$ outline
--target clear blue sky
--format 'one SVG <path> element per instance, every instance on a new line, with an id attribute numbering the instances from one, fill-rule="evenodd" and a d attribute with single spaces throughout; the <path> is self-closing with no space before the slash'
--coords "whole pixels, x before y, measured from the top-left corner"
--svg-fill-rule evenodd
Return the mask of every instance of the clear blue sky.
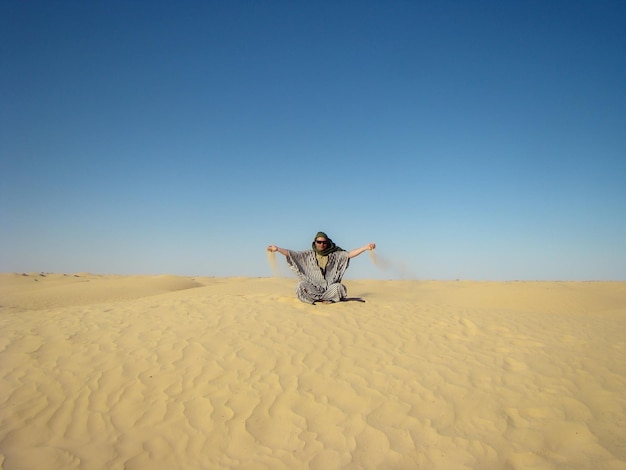
<path id="1" fill-rule="evenodd" d="M 213 1 L 81 1 L 1 1 L 0 6 L 0 272 L 25 271 L 174 274 L 216 276 L 271 276 L 264 249 L 269 243 L 292 249 L 307 249 L 317 230 L 325 230 L 338 245 L 348 249 L 376 241 L 378 255 L 392 261 L 394 270 L 376 271 L 366 254 L 354 260 L 346 278 L 397 278 L 406 273 L 418 279 L 565 280 L 626 280 L 626 1 Z"/>

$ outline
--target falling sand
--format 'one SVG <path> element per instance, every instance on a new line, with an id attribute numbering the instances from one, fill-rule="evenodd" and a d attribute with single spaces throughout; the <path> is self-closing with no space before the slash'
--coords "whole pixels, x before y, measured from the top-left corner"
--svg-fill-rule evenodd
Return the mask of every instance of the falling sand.
<path id="1" fill-rule="evenodd" d="M 390 265 L 387 261 L 377 256 L 375 250 L 370 250 L 369 253 L 370 258 L 373 264 L 377 267 L 381 269 L 386 269 L 391 266 Z"/>
<path id="2" fill-rule="evenodd" d="M 370 250 L 369 255 L 372 262 L 379 270 L 391 273 L 396 277 L 406 280 L 411 279 L 415 279 L 416 277 L 408 268 L 405 263 L 398 262 L 382 256 L 378 255 L 375 250 Z"/>
<path id="3" fill-rule="evenodd" d="M 626 469 L 626 282 L 526 282 L 344 281 L 352 294 L 367 301 L 311 306 L 295 299 L 295 278 L 190 278 L 170 276 L 26 275 L 0 274 L 0 462 L 2 470 L 31 469 L 63 470 L 72 469 L 362 469 Z"/>
<path id="4" fill-rule="evenodd" d="M 266 249 L 268 263 L 274 276 L 278 276 L 280 274 L 279 273 L 276 260 L 275 252 L 273 252 L 268 249 L 267 251 Z"/>

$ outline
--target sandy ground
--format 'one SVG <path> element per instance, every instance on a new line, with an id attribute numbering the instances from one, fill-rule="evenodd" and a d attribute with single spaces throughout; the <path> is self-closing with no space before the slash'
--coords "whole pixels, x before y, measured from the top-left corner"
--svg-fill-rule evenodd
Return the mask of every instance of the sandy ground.
<path id="1" fill-rule="evenodd" d="M 0 281 L 0 468 L 5 469 L 351 469 L 626 469 L 626 283 L 515 282 L 345 281 L 353 301 L 330 305 L 306 305 L 295 299 L 293 278 L 186 278 L 170 276 L 101 276 L 82 273 L 77 275 L 1 274 Z"/>

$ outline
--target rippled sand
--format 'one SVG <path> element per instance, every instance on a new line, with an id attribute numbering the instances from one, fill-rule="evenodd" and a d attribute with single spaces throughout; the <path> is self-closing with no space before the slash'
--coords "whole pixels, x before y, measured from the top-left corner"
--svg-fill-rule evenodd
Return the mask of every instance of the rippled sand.
<path id="1" fill-rule="evenodd" d="M 626 283 L 363 281 L 345 281 L 353 301 L 330 305 L 307 306 L 294 298 L 295 279 L 205 278 L 75 275 L 0 274 L 0 460 L 3 469 L 323 469 L 353 468 L 358 469 L 626 469 Z"/>

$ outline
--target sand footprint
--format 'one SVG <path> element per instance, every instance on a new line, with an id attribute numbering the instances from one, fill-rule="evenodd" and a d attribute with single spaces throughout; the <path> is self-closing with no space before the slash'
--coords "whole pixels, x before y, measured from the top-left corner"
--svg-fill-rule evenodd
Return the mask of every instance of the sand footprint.
<path id="1" fill-rule="evenodd" d="M 467 336 L 473 336 L 477 335 L 480 331 L 480 330 L 470 319 L 466 318 L 462 318 L 458 321 L 464 328 L 464 335 Z"/>
<path id="2" fill-rule="evenodd" d="M 504 360 L 504 364 L 503 368 L 508 371 L 517 372 L 527 370 L 528 368 L 527 364 L 524 362 L 516 360 L 512 358 L 509 357 Z"/>

